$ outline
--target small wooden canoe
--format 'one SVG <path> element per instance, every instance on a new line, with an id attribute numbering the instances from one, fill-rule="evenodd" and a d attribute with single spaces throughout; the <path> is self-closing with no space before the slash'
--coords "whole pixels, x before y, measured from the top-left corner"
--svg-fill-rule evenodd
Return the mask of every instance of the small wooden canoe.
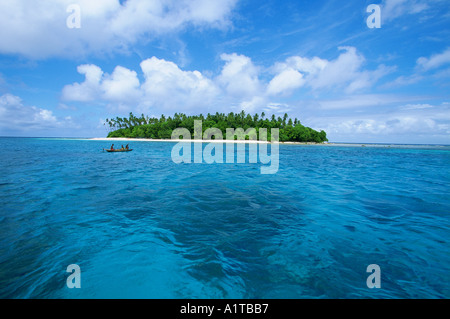
<path id="1" fill-rule="evenodd" d="M 108 149 L 104 149 L 108 152 L 129 152 L 133 150 L 134 149 L 128 149 L 128 150 L 126 149 L 122 149 L 124 150 L 120 149 L 113 149 L 115 150 Z"/>

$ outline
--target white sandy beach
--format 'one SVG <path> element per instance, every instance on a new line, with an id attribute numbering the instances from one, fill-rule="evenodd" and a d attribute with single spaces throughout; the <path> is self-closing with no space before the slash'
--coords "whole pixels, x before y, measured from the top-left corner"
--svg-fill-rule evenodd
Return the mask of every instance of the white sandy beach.
<path id="1" fill-rule="evenodd" d="M 233 143 L 264 144 L 272 143 L 271 141 L 247 140 L 225 140 L 227 139 L 219 140 L 198 140 L 192 139 L 188 140 L 178 139 L 159 139 L 137 138 L 115 138 L 99 137 L 94 138 L 90 138 L 90 140 L 107 141 L 118 141 L 131 142 L 135 141 L 152 142 L 174 142 L 176 143 L 185 141 L 186 142 L 191 142 L 214 143 Z M 343 144 L 324 143 L 304 142 L 272 142 L 277 144 L 294 145 L 330 145 L 328 146 L 334 145 L 338 146 Z M 353 146 L 366 146 L 363 144 L 347 144 Z M 342 145 L 346 147 L 346 144 Z"/>
<path id="2" fill-rule="evenodd" d="M 135 141 L 154 142 L 177 142 L 175 143 L 182 142 L 191 142 L 214 143 L 234 143 L 239 144 L 243 143 L 254 144 L 267 144 L 271 143 L 293 145 L 327 145 L 327 143 L 300 142 L 273 142 L 269 141 L 249 140 L 225 140 L 227 139 L 219 140 L 198 140 L 192 139 L 188 140 L 178 139 L 158 139 L 136 138 L 104 138 L 99 137 L 95 138 L 90 138 L 90 140 L 109 141 L 118 141 L 131 142 Z"/>
<path id="3" fill-rule="evenodd" d="M 91 140 L 110 141 L 134 141 L 157 142 L 192 142 L 215 143 L 260 143 L 265 144 L 270 143 L 270 141 L 246 140 L 198 140 L 192 139 L 188 140 L 178 139 L 157 139 L 135 138 L 91 138 Z"/>

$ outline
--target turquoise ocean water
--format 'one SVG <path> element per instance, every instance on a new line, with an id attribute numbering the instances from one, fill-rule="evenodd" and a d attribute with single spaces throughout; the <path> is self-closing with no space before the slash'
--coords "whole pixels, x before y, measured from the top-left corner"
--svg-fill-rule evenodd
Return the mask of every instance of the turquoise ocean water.
<path id="1" fill-rule="evenodd" d="M 0 138 L 0 298 L 450 298 L 450 147 L 389 147 L 309 146 L 280 145 L 279 173 L 272 175 L 260 175 L 261 164 L 174 164 L 170 158 L 173 143 L 131 142 L 133 152 L 112 154 L 102 152 L 111 142 L 86 140 L 22 138 Z M 66 267 L 75 263 L 81 267 L 81 289 L 68 289 Z M 381 267 L 381 289 L 368 289 L 366 267 L 375 263 Z"/>

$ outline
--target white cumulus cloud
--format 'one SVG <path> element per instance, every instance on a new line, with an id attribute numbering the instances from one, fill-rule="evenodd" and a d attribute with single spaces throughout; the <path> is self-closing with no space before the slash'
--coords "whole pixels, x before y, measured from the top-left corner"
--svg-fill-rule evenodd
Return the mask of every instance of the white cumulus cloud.
<path id="1" fill-rule="evenodd" d="M 94 52 L 98 53 L 115 50 L 125 50 L 131 45 L 142 39 L 147 40 L 172 32 L 176 32 L 190 26 L 222 28 L 230 24 L 229 17 L 238 0 L 129 0 L 122 2 L 118 0 L 51 0 L 41 1 L 16 0 L 12 1 L 0 1 L 0 53 L 13 54 L 19 54 L 32 58 L 44 58 L 54 56 L 82 56 Z M 77 4 L 81 10 L 80 19 L 81 28 L 68 28 L 66 22 L 72 13 L 67 11 L 68 5 Z"/>
<path id="2" fill-rule="evenodd" d="M 100 83 L 102 79 L 103 75 L 103 71 L 98 66 L 91 64 L 85 64 L 77 67 L 78 73 L 85 75 L 85 81 L 81 83 L 74 83 L 74 84 L 65 86 L 62 91 L 63 99 L 67 100 L 78 101 L 91 101 L 97 98 L 100 91 Z"/>
<path id="3" fill-rule="evenodd" d="M 363 68 L 366 59 L 353 47 L 340 47 L 341 52 L 337 58 L 333 60 L 327 60 L 316 57 L 310 58 L 295 56 L 288 58 L 285 62 L 276 64 L 273 68 L 277 73 L 269 84 L 268 89 L 268 94 L 277 94 L 282 92 L 289 91 L 304 86 L 311 88 L 315 91 L 334 89 L 343 89 L 348 93 L 352 93 L 370 87 L 374 84 L 382 77 L 392 71 L 393 69 L 380 64 L 376 70 L 367 70 Z"/>
<path id="4" fill-rule="evenodd" d="M 221 59 L 226 62 L 218 79 L 219 83 L 223 86 L 228 94 L 237 97 L 250 97 L 256 95 L 260 92 L 261 88 L 259 77 L 260 71 L 253 63 L 249 57 L 234 53 L 232 54 L 222 54 Z"/>
<path id="5" fill-rule="evenodd" d="M 0 134 L 7 135 L 28 132 L 32 134 L 35 134 L 40 131 L 70 126 L 73 125 L 71 118 L 67 119 L 58 119 L 51 110 L 41 108 L 34 106 L 29 106 L 25 105 L 20 97 L 8 93 L 0 96 Z"/>
<path id="6" fill-rule="evenodd" d="M 155 57 L 143 60 L 140 64 L 141 70 L 135 71 L 118 65 L 111 74 L 104 72 L 99 66 L 88 64 L 78 66 L 77 71 L 85 76 L 85 81 L 66 85 L 62 91 L 62 99 L 66 101 L 103 101 L 108 103 L 110 109 L 118 111 L 132 110 L 139 113 L 178 112 L 203 112 L 211 110 L 223 110 L 224 112 L 245 110 L 251 112 L 278 103 L 285 103 L 281 99 L 288 98 L 300 89 L 307 89 L 315 93 L 335 91 L 353 94 L 373 86 L 378 79 L 390 72 L 391 68 L 380 65 L 374 70 L 364 69 L 364 58 L 354 47 L 344 47 L 336 59 L 328 60 L 317 57 L 310 58 L 298 56 L 293 56 L 268 68 L 264 68 L 254 64 L 251 58 L 237 53 L 224 54 L 220 56 L 224 64 L 217 76 L 195 70 L 183 70 L 176 63 Z"/>
<path id="7" fill-rule="evenodd" d="M 111 75 L 106 77 L 105 78 L 102 83 L 102 91 L 104 99 L 112 101 L 118 101 L 120 102 L 127 101 L 131 103 L 139 100 L 141 96 L 140 88 L 140 83 L 136 72 L 121 66 L 117 66 Z"/>
<path id="8" fill-rule="evenodd" d="M 283 92 L 288 92 L 293 90 L 299 88 L 304 85 L 305 81 L 302 74 L 298 71 L 292 68 L 287 68 L 275 76 L 270 82 L 267 89 L 267 93 L 270 95 L 274 95 L 279 94 Z"/>
<path id="9" fill-rule="evenodd" d="M 95 65 L 79 65 L 78 72 L 85 75 L 85 80 L 81 83 L 74 83 L 65 86 L 62 91 L 62 100 L 83 102 L 90 101 L 105 101 L 109 103 L 111 108 L 123 110 L 127 108 L 134 108 L 140 112 L 149 111 L 185 110 L 196 107 L 203 108 L 214 103 L 214 98 L 218 96 L 219 90 L 211 79 L 207 78 L 199 71 L 183 71 L 173 62 L 153 57 L 141 62 L 140 66 L 144 81 L 140 83 L 137 72 L 118 65 L 111 74 L 104 73 L 101 68 Z"/>
<path id="10" fill-rule="evenodd" d="M 450 112 L 448 103 L 434 104 L 407 104 L 403 106 L 393 107 L 386 111 L 381 113 L 365 112 L 360 114 L 356 113 L 352 115 L 347 114 L 340 116 L 326 116 L 307 119 L 308 123 L 314 127 L 319 127 L 324 129 L 327 133 L 330 139 L 336 141 L 343 140 L 357 142 L 370 142 L 370 138 L 380 142 L 388 140 L 403 143 L 420 143 L 430 140 L 430 135 L 438 143 L 450 143 Z"/>
<path id="11" fill-rule="evenodd" d="M 173 110 L 188 109 L 196 107 L 201 108 L 207 107 L 208 104 L 214 103 L 214 99 L 219 93 L 218 89 L 211 80 L 198 71 L 185 71 L 180 69 L 175 63 L 154 57 L 141 61 L 141 67 L 145 80 L 141 87 L 145 100 L 143 104 L 159 108 Z"/>

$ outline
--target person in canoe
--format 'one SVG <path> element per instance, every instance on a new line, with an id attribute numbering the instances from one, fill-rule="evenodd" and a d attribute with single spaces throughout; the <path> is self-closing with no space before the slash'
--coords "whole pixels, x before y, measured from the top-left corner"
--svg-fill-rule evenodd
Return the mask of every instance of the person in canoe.
<path id="1" fill-rule="evenodd" d="M 122 151 L 125 150 L 124 146 L 122 144 L 121 149 Z"/>
<path id="2" fill-rule="evenodd" d="M 125 148 L 127 149 L 125 150 L 129 150 L 129 145 L 127 144 Z"/>
<path id="3" fill-rule="evenodd" d="M 111 151 L 115 150 L 114 149 L 114 144 L 112 144 L 111 147 Z"/>

